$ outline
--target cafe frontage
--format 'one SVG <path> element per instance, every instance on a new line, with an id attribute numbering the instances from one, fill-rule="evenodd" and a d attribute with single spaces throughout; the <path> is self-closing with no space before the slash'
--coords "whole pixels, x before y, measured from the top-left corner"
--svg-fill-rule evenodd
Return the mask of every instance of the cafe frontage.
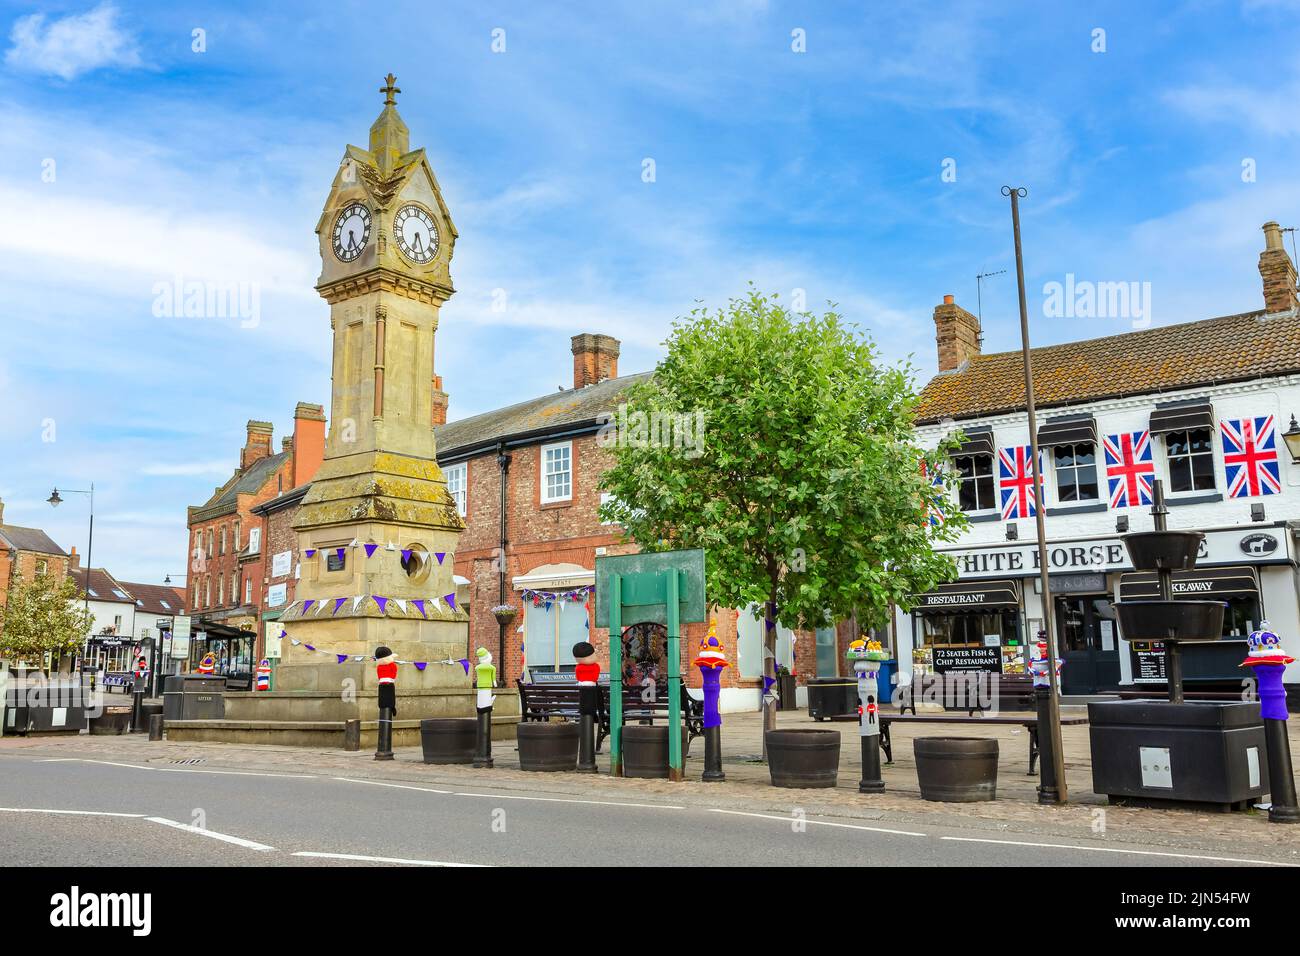
<path id="1" fill-rule="evenodd" d="M 956 560 L 959 578 L 918 596 L 910 613 L 899 612 L 898 629 L 901 662 L 911 662 L 913 674 L 975 669 L 1011 674 L 1026 673 L 1028 648 L 1045 625 L 1038 554 L 1035 542 L 1015 542 L 942 549 Z M 1134 572 L 1118 534 L 1047 542 L 1053 619 L 1062 658 L 1062 692 L 1071 695 L 1133 690 L 1165 683 L 1163 648 L 1158 642 L 1125 642 L 1113 606 L 1117 600 L 1140 600 L 1158 595 L 1154 574 Z M 1286 524 L 1207 528 L 1196 570 L 1174 573 L 1174 594 L 1224 602 L 1224 636 L 1217 642 L 1183 647 L 1187 685 L 1213 689 L 1240 688 L 1243 677 L 1239 664 L 1246 656 L 1246 636 L 1266 618 L 1280 633 L 1300 633 L 1300 581 L 1297 577 L 1294 540 Z"/>

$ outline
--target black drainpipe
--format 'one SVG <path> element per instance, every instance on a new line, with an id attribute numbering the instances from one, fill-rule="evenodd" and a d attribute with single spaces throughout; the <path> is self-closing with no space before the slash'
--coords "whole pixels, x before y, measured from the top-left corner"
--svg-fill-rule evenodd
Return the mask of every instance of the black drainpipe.
<path id="1" fill-rule="evenodd" d="M 499 580 L 499 589 L 498 604 L 504 605 L 506 601 L 506 587 L 507 565 L 506 557 L 507 543 L 507 500 L 508 472 L 511 456 L 505 449 L 505 444 L 503 440 L 498 445 L 497 463 L 499 467 L 500 477 L 498 574 Z M 505 623 L 499 623 L 498 685 L 505 687 Z"/>

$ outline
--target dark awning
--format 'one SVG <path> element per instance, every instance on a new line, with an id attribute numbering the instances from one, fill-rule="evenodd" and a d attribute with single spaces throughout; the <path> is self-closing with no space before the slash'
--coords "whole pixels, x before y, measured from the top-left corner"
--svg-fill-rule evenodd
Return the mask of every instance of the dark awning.
<path id="1" fill-rule="evenodd" d="M 1039 446 L 1050 447 L 1071 444 L 1097 444 L 1095 418 L 1090 414 L 1077 414 L 1050 419 L 1039 428 L 1038 438 Z"/>
<path id="2" fill-rule="evenodd" d="M 1202 398 L 1184 401 L 1165 403 L 1158 403 L 1150 418 L 1150 431 L 1154 434 L 1197 429 L 1214 429 L 1213 406 Z"/>
<path id="3" fill-rule="evenodd" d="M 1020 606 L 1019 584 L 1013 580 L 990 580 L 986 581 L 967 581 L 939 585 L 936 589 L 916 596 L 915 612 L 923 614 L 950 613 L 965 611 L 982 611 Z"/>
<path id="4" fill-rule="evenodd" d="M 995 455 L 992 427 L 988 426 L 977 426 L 961 430 L 965 436 L 965 440 L 959 448 L 952 452 L 953 456 L 980 455 Z"/>
<path id="5" fill-rule="evenodd" d="M 1247 566 L 1196 569 L 1172 572 L 1173 599 L 1192 599 L 1203 598 L 1211 600 L 1258 595 L 1259 587 L 1255 569 Z M 1159 586 L 1156 572 L 1131 572 L 1120 575 L 1120 601 L 1159 599 Z"/>

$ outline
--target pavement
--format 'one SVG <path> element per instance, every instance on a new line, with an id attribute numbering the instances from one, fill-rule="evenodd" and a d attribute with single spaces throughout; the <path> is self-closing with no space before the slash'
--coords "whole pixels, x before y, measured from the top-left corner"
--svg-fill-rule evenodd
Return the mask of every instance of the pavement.
<path id="1" fill-rule="evenodd" d="M 1023 728 L 989 725 L 981 734 L 1001 741 L 997 801 L 975 804 L 939 804 L 918 798 L 911 738 L 945 732 L 941 726 L 894 726 L 894 763 L 884 768 L 885 794 L 858 795 L 860 768 L 856 724 L 812 722 L 802 711 L 778 715 L 778 727 L 836 729 L 843 735 L 839 784 L 831 790 L 793 790 L 771 787 L 766 766 L 758 762 L 762 721 L 757 713 L 724 716 L 724 783 L 701 783 L 703 741 L 692 743 L 685 783 L 609 777 L 604 753 L 599 774 L 521 772 L 513 741 L 496 743 L 494 769 L 425 765 L 417 748 L 400 748 L 393 762 L 375 762 L 372 753 L 207 743 L 149 742 L 146 736 L 0 738 L 0 823 L 8 860 L 30 864 L 394 865 L 482 864 L 487 865 L 646 865 L 718 862 L 734 865 L 908 864 L 913 865 L 1300 865 L 1300 828 L 1269 824 L 1264 814 L 1110 807 L 1090 789 L 1087 726 L 1063 728 L 1070 805 L 1038 806 L 1034 777 L 1026 775 L 1028 743 Z"/>

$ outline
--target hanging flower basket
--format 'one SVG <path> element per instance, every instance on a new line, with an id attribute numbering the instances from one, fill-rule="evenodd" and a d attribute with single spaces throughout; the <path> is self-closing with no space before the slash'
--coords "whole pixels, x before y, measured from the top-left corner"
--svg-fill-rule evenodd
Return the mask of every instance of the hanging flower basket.
<path id="1" fill-rule="evenodd" d="M 491 611 L 501 626 L 507 626 L 514 620 L 517 615 L 517 608 L 512 605 L 500 605 L 492 607 Z"/>

